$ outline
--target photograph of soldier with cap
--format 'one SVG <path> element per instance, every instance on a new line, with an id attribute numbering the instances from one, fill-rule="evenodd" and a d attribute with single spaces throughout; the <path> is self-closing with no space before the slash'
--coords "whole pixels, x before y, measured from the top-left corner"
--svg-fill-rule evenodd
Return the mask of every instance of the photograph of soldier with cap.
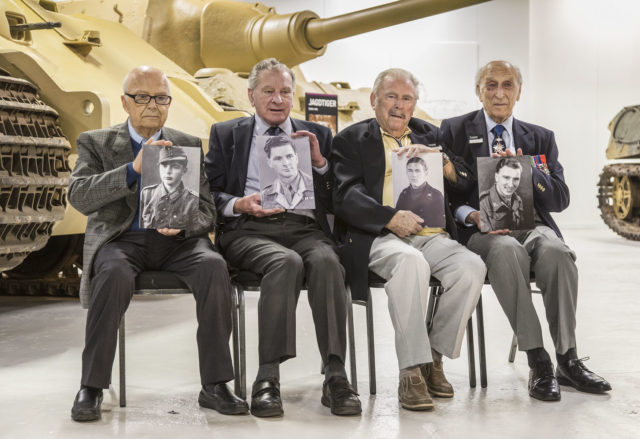
<path id="1" fill-rule="evenodd" d="M 533 195 L 530 156 L 513 156 L 511 157 L 479 157 L 477 165 L 479 177 L 479 202 L 481 222 L 481 231 L 485 232 L 501 230 L 525 230 L 534 228 L 533 201 Z"/>
<path id="2" fill-rule="evenodd" d="M 392 169 L 395 209 L 409 210 L 420 217 L 423 221 L 422 225 L 429 228 L 436 227 L 445 228 L 445 216 L 443 191 L 442 154 L 438 152 L 420 154 L 414 157 L 408 158 L 404 155 L 393 155 Z"/>
<path id="3" fill-rule="evenodd" d="M 261 192 L 261 202 L 264 209 L 274 208 L 295 209 L 315 209 L 315 201 L 309 142 L 306 137 L 294 138 L 279 136 L 258 136 L 256 140 L 259 156 L 259 176 Z"/>
<path id="4" fill-rule="evenodd" d="M 140 226 L 148 229 L 169 228 L 185 230 L 190 230 L 191 219 L 198 208 L 199 197 L 198 178 L 200 167 L 200 152 L 195 148 L 176 146 L 166 147 L 145 145 L 142 167 L 142 189 L 140 195 Z"/>

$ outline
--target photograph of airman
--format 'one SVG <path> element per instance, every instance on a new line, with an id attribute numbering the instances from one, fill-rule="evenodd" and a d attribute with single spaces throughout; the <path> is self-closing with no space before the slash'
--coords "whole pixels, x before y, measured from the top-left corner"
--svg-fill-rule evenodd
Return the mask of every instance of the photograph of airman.
<path id="1" fill-rule="evenodd" d="M 443 190 L 442 153 L 438 152 L 422 153 L 415 157 L 409 158 L 405 155 L 393 155 L 392 168 L 395 208 L 403 210 L 408 210 L 419 216 L 423 221 L 423 227 L 435 227 L 444 228 L 446 224 Z"/>
<path id="2" fill-rule="evenodd" d="M 190 230 L 191 219 L 198 208 L 198 174 L 200 170 L 200 151 L 194 148 L 175 146 L 165 147 L 145 145 L 142 168 L 142 190 L 140 196 L 140 217 L 141 227 L 150 229 L 167 228 Z"/>
<path id="3" fill-rule="evenodd" d="M 500 230 L 525 230 L 534 228 L 533 201 L 533 193 L 530 160 L 529 156 L 510 157 L 478 158 L 479 190 L 480 188 L 479 202 L 481 222 L 481 231 L 486 232 Z"/>
<path id="4" fill-rule="evenodd" d="M 266 209 L 272 208 L 295 209 L 315 209 L 315 202 L 309 142 L 307 138 L 293 139 L 287 136 L 258 136 L 256 140 L 260 159 L 259 174 L 262 206 Z"/>

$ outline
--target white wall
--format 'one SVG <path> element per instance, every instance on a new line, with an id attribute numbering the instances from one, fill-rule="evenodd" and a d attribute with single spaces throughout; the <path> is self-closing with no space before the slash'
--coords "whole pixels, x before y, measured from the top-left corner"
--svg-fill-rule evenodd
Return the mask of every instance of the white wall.
<path id="1" fill-rule="evenodd" d="M 473 89 L 473 77 L 478 67 L 491 59 L 506 59 L 520 66 L 524 77 L 523 95 L 515 110 L 516 117 L 555 130 L 567 182 L 572 190 L 572 204 L 564 213 L 554 215 L 562 227 L 600 224 L 595 187 L 600 170 L 605 162 L 605 150 L 609 134 L 607 128 L 609 121 L 623 106 L 640 103 L 640 7 L 640 2 L 629 0 L 494 0 L 486 3 L 331 43 L 323 57 L 305 63 L 301 66 L 308 79 L 322 81 L 348 81 L 353 88 L 371 86 L 377 72 L 389 67 L 404 67 L 416 74 L 423 83 L 420 106 L 436 118 L 443 118 L 480 108 Z M 383 3 L 384 1 L 358 0 L 347 1 L 333 0 L 272 0 L 267 3 L 281 13 L 308 8 L 324 18 Z"/>

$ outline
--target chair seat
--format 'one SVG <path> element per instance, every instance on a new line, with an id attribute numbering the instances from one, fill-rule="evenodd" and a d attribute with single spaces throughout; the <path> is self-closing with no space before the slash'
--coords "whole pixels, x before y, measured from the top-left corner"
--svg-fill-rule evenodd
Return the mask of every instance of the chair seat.
<path id="1" fill-rule="evenodd" d="M 135 285 L 136 293 L 139 294 L 144 291 L 153 290 L 153 294 L 162 294 L 162 291 L 175 290 L 188 290 L 188 288 L 174 273 L 165 271 L 143 271 L 137 276 Z"/>

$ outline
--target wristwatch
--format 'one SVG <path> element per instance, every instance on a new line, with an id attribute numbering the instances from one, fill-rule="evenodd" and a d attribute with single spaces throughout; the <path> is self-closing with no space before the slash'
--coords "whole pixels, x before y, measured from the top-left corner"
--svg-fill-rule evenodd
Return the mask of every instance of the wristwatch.
<path id="1" fill-rule="evenodd" d="M 445 153 L 443 151 L 442 155 L 443 159 L 443 166 L 446 166 L 450 161 L 450 160 L 449 156 Z"/>

